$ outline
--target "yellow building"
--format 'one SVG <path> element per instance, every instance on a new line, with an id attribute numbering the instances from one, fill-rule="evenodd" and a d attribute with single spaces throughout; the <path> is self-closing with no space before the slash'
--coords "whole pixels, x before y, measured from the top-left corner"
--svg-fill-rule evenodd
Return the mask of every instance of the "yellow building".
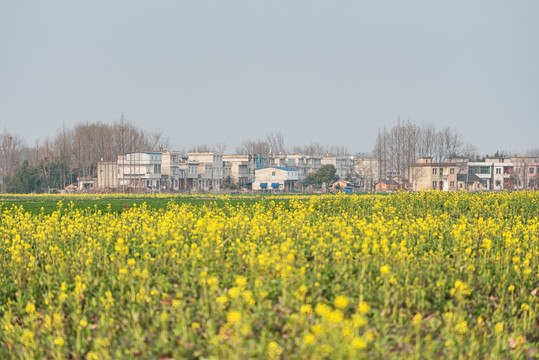
<path id="1" fill-rule="evenodd" d="M 431 157 L 423 157 L 419 159 L 417 163 L 410 166 L 410 179 L 409 179 L 411 190 L 415 191 L 435 189 L 442 191 L 457 191 L 457 163 L 433 163 Z"/>

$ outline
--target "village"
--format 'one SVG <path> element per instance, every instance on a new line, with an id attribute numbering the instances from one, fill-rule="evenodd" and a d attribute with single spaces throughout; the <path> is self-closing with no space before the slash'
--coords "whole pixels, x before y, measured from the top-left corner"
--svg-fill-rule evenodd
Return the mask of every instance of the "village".
<path id="1" fill-rule="evenodd" d="M 504 157 L 486 158 L 482 161 L 470 161 L 463 157 L 448 158 L 446 162 L 433 162 L 432 157 L 421 157 L 402 172 L 388 171 L 381 173 L 379 159 L 374 157 L 350 156 L 311 156 L 298 154 L 280 155 L 223 154 L 214 152 L 188 152 L 185 156 L 178 152 L 163 150 L 154 152 L 133 152 L 118 156 L 117 161 L 102 161 L 97 163 L 97 177 L 79 177 L 77 182 L 66 187 L 65 192 L 134 193 L 159 193 L 163 192 L 194 193 L 214 192 L 221 193 L 255 192 L 268 193 L 276 192 L 287 193 L 318 193 L 343 191 L 347 193 L 366 192 L 381 192 L 434 190 L 447 191 L 494 191 L 532 189 L 538 189 L 539 160 L 532 157 Z M 334 170 L 334 181 L 323 183 L 318 187 L 308 180 L 310 174 L 314 174 L 324 166 Z"/>

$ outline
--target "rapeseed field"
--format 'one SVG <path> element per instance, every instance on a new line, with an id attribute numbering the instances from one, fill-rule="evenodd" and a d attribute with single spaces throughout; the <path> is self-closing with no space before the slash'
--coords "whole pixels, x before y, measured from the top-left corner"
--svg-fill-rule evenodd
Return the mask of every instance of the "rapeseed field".
<path id="1" fill-rule="evenodd" d="M 121 212 L 78 208 L 69 200 L 59 201 L 51 214 L 26 212 L 22 206 L 0 207 L 0 358 L 53 359 L 233 359 L 490 358 L 535 358 L 539 349 L 539 194 L 530 192 L 493 194 L 442 193 L 434 192 L 375 195 L 329 195 L 280 199 L 262 197 L 248 203 L 228 202 L 229 197 L 214 197 L 223 204 L 169 203 L 165 209 L 153 209 L 141 200 Z"/>

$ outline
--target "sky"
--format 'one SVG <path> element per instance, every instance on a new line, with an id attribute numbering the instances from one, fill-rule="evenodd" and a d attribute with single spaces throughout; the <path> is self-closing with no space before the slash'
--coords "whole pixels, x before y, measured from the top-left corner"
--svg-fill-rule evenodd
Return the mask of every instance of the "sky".
<path id="1" fill-rule="evenodd" d="M 304 145 L 313 141 L 347 147 L 352 152 L 371 152 L 378 128 L 394 126 L 399 118 L 419 124 L 432 123 L 438 128 L 454 127 L 483 154 L 501 149 L 519 151 L 539 147 L 539 1 L 440 1 L 278 0 L 222 1 L 58 0 L 36 1 L 17 0 L 0 2 L 0 128 L 23 137 L 29 145 L 55 135 L 62 126 L 71 127 L 80 122 L 114 123 L 122 116 L 145 131 L 158 132 L 169 138 L 175 149 L 186 149 L 198 145 L 225 142 L 229 154 L 244 140 L 264 138 L 267 133 L 282 131 L 287 145 Z"/>

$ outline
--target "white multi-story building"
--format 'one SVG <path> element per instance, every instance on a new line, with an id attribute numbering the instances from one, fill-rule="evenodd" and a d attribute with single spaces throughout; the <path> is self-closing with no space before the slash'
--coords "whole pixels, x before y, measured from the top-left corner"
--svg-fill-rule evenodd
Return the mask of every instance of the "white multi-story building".
<path id="1" fill-rule="evenodd" d="M 133 192 L 156 191 L 171 190 L 176 191 L 181 190 L 183 181 L 185 177 L 183 169 L 180 169 L 180 157 L 179 153 L 163 151 L 165 152 L 133 152 L 123 155 L 119 155 L 117 161 L 113 162 L 99 162 L 98 167 L 97 188 L 104 189 L 111 191 L 126 191 Z"/>
<path id="2" fill-rule="evenodd" d="M 366 191 L 370 191 L 374 189 L 374 185 L 379 181 L 379 160 L 376 158 L 366 156 L 364 157 L 359 157 L 359 156 L 354 159 L 354 176 L 353 174 L 354 181 L 359 187 L 362 190 Z"/>
<path id="3" fill-rule="evenodd" d="M 354 172 L 354 156 L 324 156 L 321 161 L 322 165 L 329 165 L 327 164 L 333 165 L 336 169 L 336 175 L 338 175 L 340 179 L 345 179 L 350 176 L 353 176 Z"/>
<path id="4" fill-rule="evenodd" d="M 291 154 L 287 155 L 281 155 L 273 156 L 269 157 L 268 162 L 268 166 L 287 167 L 285 168 L 296 169 L 298 172 L 299 180 L 303 180 L 311 173 L 318 171 L 323 165 L 321 156 L 316 156 L 296 154 Z"/>
<path id="5" fill-rule="evenodd" d="M 161 190 L 162 184 L 163 186 L 161 169 L 162 159 L 162 153 L 158 152 L 133 152 L 118 156 L 117 166 L 118 168 L 118 187 L 123 189 L 127 188 L 137 190 L 147 189 L 148 190 Z"/>

